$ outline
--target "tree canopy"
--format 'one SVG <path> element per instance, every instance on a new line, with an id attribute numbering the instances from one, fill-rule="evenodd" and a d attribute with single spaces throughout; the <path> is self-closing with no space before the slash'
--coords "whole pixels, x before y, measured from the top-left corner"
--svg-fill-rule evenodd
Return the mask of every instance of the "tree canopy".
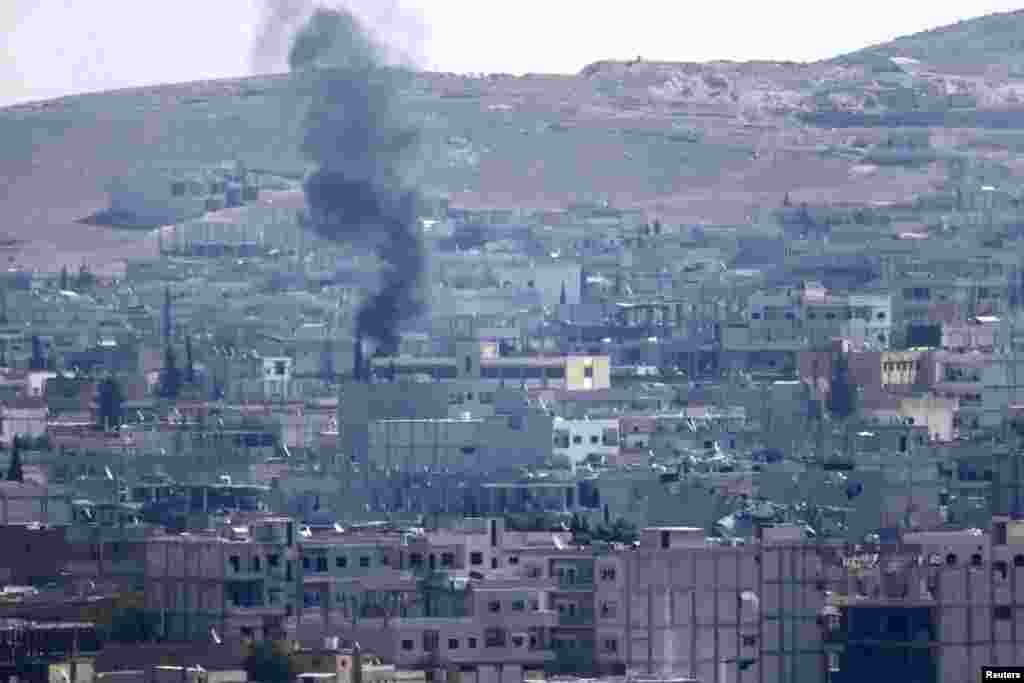
<path id="1" fill-rule="evenodd" d="M 16 438 L 12 445 L 11 452 L 6 479 L 7 481 L 24 482 L 24 476 L 20 453 L 20 443 Z"/>
<path id="2" fill-rule="evenodd" d="M 259 641 L 254 643 L 251 650 L 244 662 L 244 667 L 249 679 L 257 683 L 286 683 L 294 678 L 295 672 L 287 653 L 283 651 L 281 647 L 270 641 Z"/>

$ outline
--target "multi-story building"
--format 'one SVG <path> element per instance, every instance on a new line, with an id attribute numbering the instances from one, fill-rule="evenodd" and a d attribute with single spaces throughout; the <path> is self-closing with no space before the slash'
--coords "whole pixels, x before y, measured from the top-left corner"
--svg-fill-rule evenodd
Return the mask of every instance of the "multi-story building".
<path id="1" fill-rule="evenodd" d="M 972 679 L 981 666 L 1020 666 L 1024 660 L 1017 603 L 1024 585 L 1024 555 L 1017 521 L 996 521 L 995 536 L 969 531 L 906 533 L 897 546 L 865 547 L 860 555 L 844 558 L 848 585 L 830 596 L 822 618 L 827 655 L 823 664 L 831 680 L 838 683 L 879 676 L 953 683 Z"/>
<path id="2" fill-rule="evenodd" d="M 400 666 L 455 671 L 479 681 L 523 680 L 524 670 L 543 669 L 554 658 L 549 647 L 549 632 L 557 623 L 549 604 L 551 586 L 526 558 L 531 540 L 528 533 L 506 532 L 500 519 L 466 520 L 460 529 L 412 534 L 351 533 L 313 538 L 303 541 L 303 564 L 305 575 L 305 606 L 299 635 L 314 640 L 326 633 L 341 633 Z M 542 535 L 551 547 L 551 533 Z"/>
<path id="3" fill-rule="evenodd" d="M 614 460 L 620 453 L 620 438 L 619 421 L 614 419 L 572 420 L 556 418 L 554 424 L 554 439 L 553 454 L 557 457 L 566 458 L 573 469 L 581 463 L 590 459 L 600 463 L 608 459 Z"/>
<path id="4" fill-rule="evenodd" d="M 146 550 L 145 607 L 158 622 L 162 637 L 173 640 L 209 639 L 212 630 L 224 638 L 283 638 L 295 631 L 302 575 L 296 525 L 292 520 L 284 518 L 263 518 L 252 522 L 250 526 L 225 530 L 222 534 L 190 534 L 158 536 L 148 540 Z"/>

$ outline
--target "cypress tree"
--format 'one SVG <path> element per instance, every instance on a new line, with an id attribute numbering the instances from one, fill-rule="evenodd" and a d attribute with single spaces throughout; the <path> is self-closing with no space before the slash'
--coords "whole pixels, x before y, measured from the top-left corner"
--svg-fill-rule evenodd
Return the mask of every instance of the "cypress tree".
<path id="1" fill-rule="evenodd" d="M 28 369 L 37 371 L 46 369 L 47 364 L 41 340 L 38 335 L 31 336 L 31 356 Z"/>
<path id="2" fill-rule="evenodd" d="M 24 482 L 24 477 L 20 453 L 20 441 L 17 437 L 13 440 L 10 460 L 6 480 L 9 481 Z"/>
<path id="3" fill-rule="evenodd" d="M 123 421 L 123 396 L 119 382 L 113 377 L 108 377 L 98 386 L 97 395 L 98 411 L 97 416 L 98 428 L 104 430 L 119 428 Z"/>
<path id="4" fill-rule="evenodd" d="M 176 364 L 176 356 L 170 343 L 168 343 L 165 350 L 164 365 L 162 371 L 159 392 L 161 397 L 167 399 L 175 399 L 179 396 L 182 380 L 181 371 Z"/>
<path id="5" fill-rule="evenodd" d="M 185 342 L 186 365 L 185 372 L 185 382 L 192 385 L 195 381 L 193 357 L 191 337 L 187 336 Z"/>
<path id="6" fill-rule="evenodd" d="M 171 340 L 172 330 L 171 295 L 169 287 L 166 287 L 164 301 L 162 311 L 162 330 L 165 343 L 169 344 Z"/>

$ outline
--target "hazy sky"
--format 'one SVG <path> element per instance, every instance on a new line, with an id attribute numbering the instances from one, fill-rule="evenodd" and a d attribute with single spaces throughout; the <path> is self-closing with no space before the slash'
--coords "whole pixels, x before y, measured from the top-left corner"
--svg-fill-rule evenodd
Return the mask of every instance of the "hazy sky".
<path id="1" fill-rule="evenodd" d="M 777 0 L 773 2 L 701 0 L 528 0 L 355 0 L 348 4 L 423 68 L 460 72 L 575 72 L 594 60 L 635 58 L 696 61 L 715 59 L 756 59 L 817 60 L 903 35 L 987 13 L 1021 8 L 1024 0 Z M 266 1 L 251 0 L 0 0 L 0 23 L 5 49 L 0 57 L 0 105 L 83 92 L 149 84 L 252 74 L 251 45 L 261 30 Z"/>

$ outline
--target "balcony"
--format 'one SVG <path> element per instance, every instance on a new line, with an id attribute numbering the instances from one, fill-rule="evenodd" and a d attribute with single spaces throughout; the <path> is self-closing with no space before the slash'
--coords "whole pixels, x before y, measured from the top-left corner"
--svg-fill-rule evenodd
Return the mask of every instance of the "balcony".
<path id="1" fill-rule="evenodd" d="M 504 610 L 500 613 L 493 613 L 486 611 L 479 615 L 479 620 L 483 623 L 490 625 L 503 625 L 508 628 L 524 630 L 537 627 L 552 627 L 559 624 L 559 614 L 553 610 L 536 610 L 514 611 Z"/>
<path id="2" fill-rule="evenodd" d="M 594 579 L 593 575 L 563 574 L 557 577 L 557 586 L 558 590 L 567 591 L 579 590 L 584 591 L 592 591 L 594 588 Z"/>
<path id="3" fill-rule="evenodd" d="M 591 609 L 578 609 L 571 612 L 567 610 L 559 612 L 558 621 L 558 626 L 593 626 L 595 622 L 595 611 Z"/>

